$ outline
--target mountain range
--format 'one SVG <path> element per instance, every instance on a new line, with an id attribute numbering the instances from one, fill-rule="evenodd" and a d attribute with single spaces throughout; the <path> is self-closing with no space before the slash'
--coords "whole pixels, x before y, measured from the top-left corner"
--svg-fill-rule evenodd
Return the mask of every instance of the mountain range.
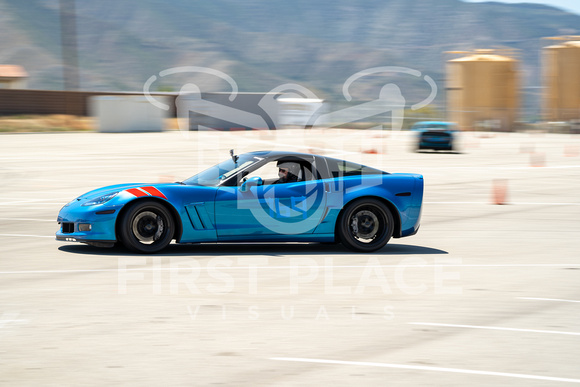
<path id="1" fill-rule="evenodd" d="M 520 60 L 521 84 L 530 94 L 530 102 L 536 98 L 540 84 L 540 55 L 542 47 L 554 43 L 544 37 L 579 34 L 580 16 L 538 4 L 468 3 L 457 0 L 291 0 L 212 0 L 122 0 L 76 0 L 75 7 L 80 84 L 82 90 L 115 91 L 140 91 L 147 80 L 154 76 L 152 91 L 179 91 L 186 83 L 194 83 L 204 91 L 229 91 L 231 86 L 221 77 L 205 73 L 181 72 L 160 76 L 162 70 L 185 66 L 195 66 L 218 70 L 234 79 L 240 91 L 261 92 L 289 83 L 302 85 L 323 98 L 338 100 L 343 98 L 342 87 L 348 77 L 362 70 L 383 66 L 397 66 L 413 69 L 434 79 L 440 91 L 445 87 L 445 61 L 461 55 L 448 52 L 490 48 L 510 53 Z M 0 63 L 22 65 L 29 74 L 28 87 L 32 89 L 63 89 L 59 0 L 0 0 Z M 357 80 L 350 91 L 354 98 L 372 99 L 388 81 L 400 84 L 408 101 L 424 99 L 426 85 L 420 78 L 402 74 L 373 74 Z M 444 92 L 439 92 L 437 103 L 444 104 Z"/>

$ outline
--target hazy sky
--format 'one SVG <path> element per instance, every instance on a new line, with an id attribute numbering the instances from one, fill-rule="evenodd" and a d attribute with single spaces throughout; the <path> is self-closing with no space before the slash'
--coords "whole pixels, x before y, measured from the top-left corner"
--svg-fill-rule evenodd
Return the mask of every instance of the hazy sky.
<path id="1" fill-rule="evenodd" d="M 494 0 L 494 1 L 506 3 L 536 3 L 548 5 L 563 9 L 580 15 L 580 0 Z M 479 2 L 488 1 L 490 0 L 463 0 L 469 2 Z"/>

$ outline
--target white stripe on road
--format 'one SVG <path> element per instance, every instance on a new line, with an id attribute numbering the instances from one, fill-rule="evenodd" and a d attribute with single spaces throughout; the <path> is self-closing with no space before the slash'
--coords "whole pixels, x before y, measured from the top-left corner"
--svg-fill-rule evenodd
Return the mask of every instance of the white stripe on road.
<path id="1" fill-rule="evenodd" d="M 580 205 L 580 203 L 556 203 L 536 202 L 507 202 L 508 205 L 535 205 L 558 206 L 576 206 Z M 424 204 L 467 204 L 488 205 L 494 205 L 490 202 L 462 202 L 456 201 L 458 202 L 424 202 Z"/>
<path id="2" fill-rule="evenodd" d="M 55 238 L 55 236 L 38 235 L 22 234 L 0 234 L 0 237 L 23 237 L 30 238 L 28 237 L 37 238 Z"/>
<path id="3" fill-rule="evenodd" d="M 580 383 L 580 379 L 563 378 L 555 377 L 511 373 L 488 371 L 484 371 L 464 369 L 424 366 L 384 363 L 352 361 L 329 360 L 321 359 L 299 358 L 275 357 L 269 360 L 294 362 L 326 364 L 360 366 L 366 366 L 424 371 L 446 372 L 453 373 L 506 377 L 537 380 L 559 382 Z"/>
<path id="4" fill-rule="evenodd" d="M 537 333 L 558 334 L 569 335 L 580 336 L 580 332 L 571 332 L 555 331 L 539 330 L 527 329 L 509 328 L 505 327 L 483 326 L 464 325 L 452 324 L 426 323 L 417 322 L 412 322 L 408 323 L 412 325 L 435 326 L 441 327 L 462 328 L 482 329 L 491 330 L 496 330 L 513 331 L 522 332 Z"/>
<path id="5" fill-rule="evenodd" d="M 5 202 L 0 202 L 0 205 L 13 205 L 28 204 L 32 203 L 36 204 L 55 205 L 63 205 L 67 202 L 59 199 L 27 199 L 25 200 L 20 200 Z"/>
<path id="6" fill-rule="evenodd" d="M 0 218 L 0 221 L 25 221 L 44 222 L 52 222 L 57 223 L 57 220 L 55 219 L 43 219 L 23 218 Z"/>
<path id="7" fill-rule="evenodd" d="M 523 170 L 540 171 L 550 169 L 573 169 L 580 168 L 580 165 L 558 165 L 538 167 L 534 166 L 509 167 L 492 165 L 486 166 L 457 166 L 435 167 L 431 167 L 420 165 L 414 166 L 412 165 L 407 167 L 409 168 L 417 170 L 472 170 L 476 171 L 501 170 Z"/>
<path id="8" fill-rule="evenodd" d="M 533 300 L 548 301 L 568 302 L 576 303 L 580 303 L 580 301 L 578 300 L 572 300 L 560 299 L 542 298 L 521 297 L 520 297 L 517 297 L 517 299 Z"/>
<path id="9" fill-rule="evenodd" d="M 8 325 L 9 324 L 17 324 L 28 323 L 28 320 L 24 319 L 15 319 L 21 314 L 19 313 L 11 313 L 5 312 L 0 318 L 0 328 L 4 328 L 3 327 Z"/>
<path id="10" fill-rule="evenodd" d="M 490 268 L 499 267 L 503 268 L 508 267 L 524 268 L 529 267 L 539 267 L 543 268 L 550 267 L 560 268 L 565 267 L 580 267 L 580 264 L 553 264 L 505 265 L 464 265 L 442 264 L 430 264 L 420 265 L 338 265 L 334 266 L 318 265 L 277 266 L 220 266 L 219 270 L 241 270 L 258 269 L 262 270 L 267 269 L 281 269 L 285 270 L 292 269 L 313 269 L 368 268 L 414 268 L 469 267 L 477 267 Z M 52 270 L 5 271 L 0 273 L 0 275 L 7 274 L 28 274 L 73 273 L 96 272 L 110 272 L 141 271 L 145 272 L 172 271 L 199 269 L 204 269 L 198 265 L 184 266 L 188 263 L 180 261 L 177 265 L 169 267 L 152 267 L 130 268 L 125 267 L 113 269 L 74 269 Z M 136 266 L 139 264 L 131 264 L 131 266 Z M 138 255 L 133 258 L 139 258 Z M 144 260 L 148 258 L 143 257 Z"/>

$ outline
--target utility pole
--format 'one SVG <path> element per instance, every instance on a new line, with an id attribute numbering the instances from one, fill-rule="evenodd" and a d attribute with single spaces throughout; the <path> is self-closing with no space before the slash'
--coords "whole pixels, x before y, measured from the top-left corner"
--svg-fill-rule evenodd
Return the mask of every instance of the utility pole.
<path id="1" fill-rule="evenodd" d="M 61 39 L 62 61 L 63 69 L 64 89 L 68 91 L 75 91 L 80 89 L 77 46 L 76 16 L 75 7 L 75 0 L 60 0 L 60 13 L 61 35 Z"/>

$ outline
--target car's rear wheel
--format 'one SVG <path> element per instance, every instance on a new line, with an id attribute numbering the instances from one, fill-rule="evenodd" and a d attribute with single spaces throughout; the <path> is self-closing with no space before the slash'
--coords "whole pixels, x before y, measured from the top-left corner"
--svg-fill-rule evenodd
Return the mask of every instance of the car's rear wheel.
<path id="1" fill-rule="evenodd" d="M 385 246 L 392 236 L 394 229 L 394 221 L 391 213 L 385 204 L 378 200 L 370 198 L 360 199 L 348 204 L 345 208 L 339 220 L 338 229 L 338 235 L 342 243 L 348 248 L 356 251 L 369 252 L 377 250 Z"/>
<path id="2" fill-rule="evenodd" d="M 134 251 L 142 253 L 154 253 L 160 251 L 169 245 L 173 238 L 175 223 L 170 213 L 166 207 L 154 201 L 148 200 L 134 202 L 125 213 L 121 221 L 119 230 L 122 242 L 128 248 Z"/>

